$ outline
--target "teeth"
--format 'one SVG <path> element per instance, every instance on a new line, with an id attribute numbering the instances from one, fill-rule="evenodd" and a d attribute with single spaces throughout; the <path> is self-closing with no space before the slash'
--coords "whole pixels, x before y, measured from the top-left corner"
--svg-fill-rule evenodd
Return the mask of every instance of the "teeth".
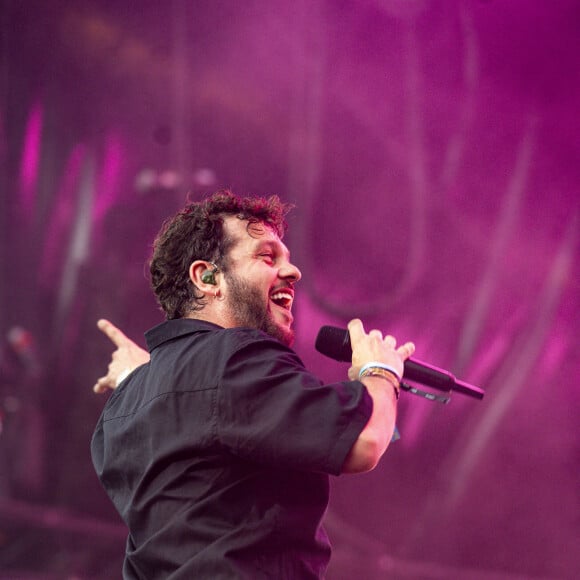
<path id="1" fill-rule="evenodd" d="M 293 300 L 293 296 L 289 293 L 283 291 L 279 291 L 271 295 L 270 299 L 276 303 L 279 306 L 286 309 L 290 311 Z"/>
<path id="2" fill-rule="evenodd" d="M 283 292 L 278 292 L 274 294 L 271 297 L 272 300 L 280 300 L 284 299 L 288 300 L 292 300 L 292 296 L 290 294 Z"/>

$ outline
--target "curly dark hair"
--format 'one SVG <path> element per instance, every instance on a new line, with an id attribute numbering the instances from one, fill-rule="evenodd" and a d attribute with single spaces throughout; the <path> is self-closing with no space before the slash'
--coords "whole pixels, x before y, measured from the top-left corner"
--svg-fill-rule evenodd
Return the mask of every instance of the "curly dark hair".
<path id="1" fill-rule="evenodd" d="M 151 285 L 157 300 L 168 319 L 182 318 L 193 312 L 201 310 L 206 304 L 203 293 L 195 286 L 189 277 L 189 267 L 196 260 L 206 260 L 215 263 L 223 273 L 228 270 L 227 260 L 228 252 L 234 241 L 224 234 L 223 224 L 225 216 L 236 216 L 250 224 L 258 222 L 268 225 L 282 238 L 287 228 L 285 217 L 291 206 L 282 202 L 278 196 L 262 197 L 239 197 L 228 190 L 220 190 L 202 201 L 191 203 L 164 223 L 154 242 L 152 258 L 150 262 Z"/>

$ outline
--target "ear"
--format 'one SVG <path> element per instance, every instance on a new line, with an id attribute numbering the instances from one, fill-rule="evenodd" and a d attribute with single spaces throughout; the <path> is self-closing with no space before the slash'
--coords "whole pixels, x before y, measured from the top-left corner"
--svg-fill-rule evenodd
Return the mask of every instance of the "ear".
<path id="1" fill-rule="evenodd" d="M 190 265 L 189 272 L 189 276 L 194 285 L 202 292 L 214 295 L 219 286 L 219 270 L 215 272 L 213 277 L 214 283 L 209 282 L 208 279 L 207 272 L 214 272 L 215 266 L 210 262 L 202 260 L 196 260 Z"/>

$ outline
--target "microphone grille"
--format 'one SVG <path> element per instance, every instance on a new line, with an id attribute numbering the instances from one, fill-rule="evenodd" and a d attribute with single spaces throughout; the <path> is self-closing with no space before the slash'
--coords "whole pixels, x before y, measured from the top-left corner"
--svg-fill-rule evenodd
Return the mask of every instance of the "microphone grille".
<path id="1" fill-rule="evenodd" d="M 315 346 L 317 351 L 324 355 L 339 361 L 346 362 L 350 362 L 352 357 L 352 350 L 348 330 L 342 328 L 331 326 L 323 326 L 319 331 L 316 339 Z"/>

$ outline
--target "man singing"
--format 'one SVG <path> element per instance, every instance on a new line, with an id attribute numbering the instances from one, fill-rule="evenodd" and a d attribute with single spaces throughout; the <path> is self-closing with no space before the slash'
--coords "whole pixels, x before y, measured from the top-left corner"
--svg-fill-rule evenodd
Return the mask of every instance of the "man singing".
<path id="1" fill-rule="evenodd" d="M 146 333 L 149 355 L 106 320 L 98 324 L 117 346 L 108 373 L 95 384 L 96 393 L 118 386 L 108 400 L 92 439 L 92 461 L 103 485 L 129 529 L 123 573 L 124 579 L 323 579 L 330 555 L 330 545 L 321 523 L 329 498 L 329 474 L 356 473 L 373 469 L 385 451 L 394 431 L 399 384 L 404 362 L 415 350 L 411 342 L 397 348 L 395 339 L 376 330 L 366 333 L 359 319 L 349 323 L 353 354 L 347 381 L 325 385 L 307 370 L 291 347 L 294 339 L 292 307 L 300 274 L 282 240 L 288 208 L 277 198 L 240 198 L 226 190 L 189 205 L 164 225 L 156 240 L 150 266 L 152 287 L 167 320 Z"/>

